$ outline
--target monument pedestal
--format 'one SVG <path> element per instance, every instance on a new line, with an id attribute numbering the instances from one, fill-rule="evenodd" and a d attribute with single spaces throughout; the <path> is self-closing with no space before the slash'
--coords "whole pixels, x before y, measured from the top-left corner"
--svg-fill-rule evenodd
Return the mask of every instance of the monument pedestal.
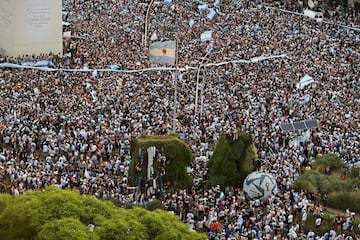
<path id="1" fill-rule="evenodd" d="M 37 55 L 51 52 L 55 54 L 62 53 L 62 0 L 2 0 L 0 6 L 0 54 L 4 56 L 16 56 L 37 54 Z"/>

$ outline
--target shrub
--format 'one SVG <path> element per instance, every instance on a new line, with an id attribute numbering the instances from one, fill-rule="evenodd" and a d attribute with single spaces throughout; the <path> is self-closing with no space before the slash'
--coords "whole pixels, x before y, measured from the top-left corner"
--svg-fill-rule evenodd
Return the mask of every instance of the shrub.
<path id="1" fill-rule="evenodd" d="M 321 198 L 325 193 L 328 195 L 328 200 L 327 204 L 331 205 L 331 207 L 342 210 L 357 204 L 360 205 L 360 190 L 360 178 L 355 178 L 343 180 L 336 174 L 330 175 L 323 174 L 315 170 L 311 170 L 306 172 L 300 176 L 293 186 L 296 191 L 300 191 L 303 190 L 309 192 L 315 193 L 319 193 Z"/>
<path id="2" fill-rule="evenodd" d="M 353 179 L 360 178 L 360 169 L 358 168 L 353 168 L 352 170 L 348 175 L 349 178 Z"/>
<path id="3" fill-rule="evenodd" d="M 328 195 L 328 206 L 333 208 L 338 209 L 344 210 L 348 208 L 352 210 L 352 211 L 359 212 L 360 210 L 360 193 L 359 191 L 355 191 L 353 192 L 332 192 L 332 193 Z"/>
<path id="4" fill-rule="evenodd" d="M 152 211 L 154 211 L 158 209 L 164 210 L 165 208 L 161 201 L 156 199 L 152 201 L 151 201 L 146 204 L 145 209 Z"/>
<path id="5" fill-rule="evenodd" d="M 317 188 L 313 185 L 311 181 L 304 179 L 298 179 L 293 186 L 294 189 L 299 192 L 302 190 L 303 190 L 310 193 L 317 193 Z"/>
<path id="6" fill-rule="evenodd" d="M 131 153 L 132 159 L 129 174 L 129 178 L 131 185 L 136 185 L 136 181 L 138 177 L 145 179 L 147 179 L 147 169 L 148 161 L 147 148 L 154 146 L 161 154 L 166 156 L 164 183 L 168 182 L 171 184 L 170 188 L 175 189 L 190 189 L 192 182 L 190 176 L 186 172 L 186 168 L 190 166 L 193 156 L 190 148 L 176 135 L 164 135 L 150 136 L 144 135 L 136 139 L 133 139 L 131 147 Z M 137 172 L 135 166 L 141 162 L 139 158 L 139 149 L 142 149 L 143 155 L 142 171 Z M 155 175 L 158 175 L 162 170 L 162 165 L 156 163 L 154 158 L 154 167 Z"/>
<path id="7" fill-rule="evenodd" d="M 332 171 L 340 170 L 345 167 L 345 165 L 340 159 L 337 155 L 333 154 L 329 154 L 324 156 L 316 158 L 314 163 L 311 165 L 313 165 L 313 169 L 315 169 L 323 173 L 325 173 L 325 169 L 328 167 L 329 167 L 331 172 Z"/>
<path id="8" fill-rule="evenodd" d="M 256 149 L 252 141 L 250 133 L 240 132 L 238 140 L 233 140 L 233 138 L 225 135 L 224 133 L 221 134 L 216 144 L 213 154 L 207 163 L 207 167 L 209 170 L 209 180 L 206 187 L 208 188 L 215 185 L 220 185 L 223 187 L 241 187 L 244 180 L 247 175 L 255 170 L 257 166 L 257 156 Z"/>

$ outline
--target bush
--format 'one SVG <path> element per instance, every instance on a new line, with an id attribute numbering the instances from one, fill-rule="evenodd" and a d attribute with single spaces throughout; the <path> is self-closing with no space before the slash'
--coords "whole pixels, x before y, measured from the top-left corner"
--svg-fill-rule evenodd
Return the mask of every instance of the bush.
<path id="1" fill-rule="evenodd" d="M 324 194 L 328 195 L 327 205 L 336 209 L 343 210 L 349 207 L 358 211 L 360 203 L 360 178 L 356 176 L 359 174 L 355 171 L 350 174 L 345 178 L 341 179 L 339 172 L 343 167 L 343 165 L 337 156 L 332 154 L 317 159 L 313 165 L 316 170 L 312 170 L 306 172 L 300 176 L 293 186 L 296 191 L 300 191 L 302 190 L 313 193 L 318 193 L 322 199 Z M 329 167 L 333 170 L 330 175 L 322 173 L 317 170 L 326 169 L 324 168 Z"/>
<path id="2" fill-rule="evenodd" d="M 330 207 L 341 210 L 344 210 L 348 208 L 356 212 L 360 212 L 360 193 L 359 191 L 353 192 L 332 192 L 332 193 L 328 195 L 328 199 L 327 204 Z"/>
<path id="3" fill-rule="evenodd" d="M 315 162 L 312 164 L 314 169 L 318 170 L 320 172 L 325 173 L 326 168 L 329 167 L 330 169 L 330 171 L 338 171 L 345 167 L 345 165 L 340 159 L 337 155 L 333 154 L 329 154 L 315 159 Z"/>
<path id="4" fill-rule="evenodd" d="M 294 189 L 299 192 L 302 190 L 303 190 L 310 193 L 317 193 L 317 189 L 312 183 L 312 182 L 306 179 L 302 178 L 302 179 L 297 180 L 293 186 Z"/>
<path id="5" fill-rule="evenodd" d="M 297 190 L 305 190 L 309 192 L 319 193 L 322 194 L 326 193 L 330 193 L 334 191 L 341 191 L 345 190 L 350 191 L 353 189 L 353 186 L 346 181 L 341 180 L 338 176 L 334 175 L 326 175 L 314 170 L 313 170 L 305 172 L 295 183 L 293 187 Z M 311 186 L 312 190 L 303 188 L 302 185 L 307 186 Z M 302 182 L 306 182 L 311 183 L 311 185 L 307 185 Z"/>
<path id="6" fill-rule="evenodd" d="M 243 182 L 248 174 L 256 170 L 257 166 L 257 152 L 252 140 L 250 133 L 240 132 L 238 140 L 234 141 L 232 137 L 226 136 L 223 132 L 220 136 L 216 144 L 213 154 L 207 163 L 207 167 L 209 170 L 209 180 L 206 187 L 208 188 L 215 185 L 219 185 L 222 187 L 242 187 Z"/>
<path id="7" fill-rule="evenodd" d="M 360 169 L 358 168 L 354 168 L 348 175 L 349 178 L 353 179 L 360 178 Z"/>
<path id="8" fill-rule="evenodd" d="M 71 239 L 75 240 L 94 239 L 100 239 L 89 230 L 87 226 L 83 225 L 78 219 L 70 218 L 59 219 L 55 220 L 45 223 L 38 235 L 38 240 L 51 240 L 55 239 L 60 240 L 66 240 Z"/>
<path id="9" fill-rule="evenodd" d="M 129 178 L 131 185 L 135 186 L 138 178 L 147 179 L 147 171 L 148 159 L 147 148 L 154 146 L 161 154 L 166 156 L 164 183 L 169 183 L 171 189 L 191 189 L 192 183 L 190 176 L 186 172 L 186 168 L 190 166 L 193 158 L 191 150 L 178 136 L 173 134 L 171 135 L 164 135 L 150 136 L 144 135 L 136 139 L 133 139 L 131 147 L 131 154 L 132 158 L 131 165 L 129 172 Z M 142 149 L 143 155 L 142 171 L 136 171 L 137 164 L 141 162 L 139 155 L 139 149 Z M 154 170 L 156 176 L 162 171 L 162 164 L 157 164 L 154 158 Z"/>
<path id="10" fill-rule="evenodd" d="M 49 187 L 42 191 L 33 191 L 23 195 L 12 197 L 10 201 L 8 197 L 4 197 L 0 193 L 0 205 L 3 209 L 0 213 L 0 239 L 15 240 L 24 239 L 28 240 L 43 239 L 68 239 L 119 240 L 123 239 L 132 240 L 140 239 L 145 240 L 162 239 L 206 239 L 206 235 L 192 232 L 186 224 L 181 223 L 178 217 L 162 210 L 149 211 L 141 208 L 135 207 L 131 209 L 116 208 L 110 201 L 103 201 L 68 190 L 64 190 L 53 187 Z M 159 207 L 159 203 L 154 203 L 153 208 Z M 89 228 L 90 223 L 94 226 L 93 231 Z"/>
<path id="11" fill-rule="evenodd" d="M 165 208 L 161 201 L 156 199 L 152 201 L 151 201 L 146 204 L 145 209 L 152 211 L 154 211 L 158 209 L 162 210 L 166 209 Z"/>

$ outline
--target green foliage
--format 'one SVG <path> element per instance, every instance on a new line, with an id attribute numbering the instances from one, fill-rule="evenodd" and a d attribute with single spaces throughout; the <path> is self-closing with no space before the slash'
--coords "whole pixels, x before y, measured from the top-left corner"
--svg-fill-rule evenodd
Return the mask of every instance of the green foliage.
<path id="1" fill-rule="evenodd" d="M 170 135 L 162 135 L 150 136 L 144 135 L 132 141 L 131 152 L 132 158 L 131 167 L 129 172 L 130 176 L 130 183 L 135 186 L 137 177 L 141 177 L 147 180 L 147 166 L 148 162 L 147 153 L 147 148 L 154 146 L 161 152 L 163 149 L 163 153 L 166 157 L 167 163 L 165 167 L 165 182 L 171 183 L 171 189 L 190 189 L 192 184 L 190 176 L 186 172 L 186 167 L 190 166 L 191 162 L 193 158 L 191 150 L 177 135 L 172 134 Z M 142 169 L 139 173 L 136 171 L 135 167 L 139 162 L 139 148 L 143 148 L 144 155 Z M 161 165 L 156 163 L 154 158 L 154 170 L 156 176 L 161 170 Z"/>
<path id="2" fill-rule="evenodd" d="M 352 210 L 352 211 L 359 212 L 360 210 L 360 191 L 352 192 L 346 192 L 341 191 L 337 192 L 332 192 L 328 197 L 328 206 L 329 206 L 336 209 L 340 209 L 344 210 L 348 208 Z"/>
<path id="3" fill-rule="evenodd" d="M 229 186 L 236 187 L 241 187 L 244 180 L 247 175 L 255 170 L 257 166 L 256 162 L 257 158 L 257 151 L 252 141 L 250 133 L 240 132 L 238 140 L 234 140 L 232 136 L 228 136 L 222 133 L 216 144 L 213 154 L 207 164 L 209 171 L 209 180 L 207 186 L 208 187 L 216 185 L 220 185 L 223 187 Z"/>
<path id="4" fill-rule="evenodd" d="M 360 179 L 357 174 L 356 170 L 348 175 L 346 179 L 341 179 L 340 174 L 344 165 L 336 155 L 330 154 L 316 159 L 314 165 L 313 163 L 314 170 L 307 171 L 299 177 L 293 186 L 295 190 L 299 191 L 303 190 L 309 192 L 318 193 L 321 197 L 326 193 L 328 196 L 327 204 L 334 208 L 342 210 L 348 208 L 360 210 Z M 324 174 L 325 170 L 329 166 L 331 170 L 331 174 Z"/>
<path id="5" fill-rule="evenodd" d="M 139 208 L 135 208 L 132 213 L 138 218 L 141 223 L 147 227 L 147 231 L 151 240 L 197 240 L 202 240 L 206 239 L 206 236 L 202 234 L 198 234 L 194 232 L 190 231 L 187 225 L 180 222 L 178 216 L 166 211 L 159 210 L 153 211 L 147 211 L 143 209 Z"/>
<path id="6" fill-rule="evenodd" d="M 16 239 L 33 239 L 41 229 L 42 224 L 46 221 L 39 217 L 42 215 L 36 211 L 41 209 L 44 205 L 38 199 L 30 197 L 27 194 L 22 196 L 18 196 L 11 204 L 7 205 L 3 211 L 0 216 L 0 230 L 2 233 L 2 237 L 9 240 Z"/>
<path id="7" fill-rule="evenodd" d="M 307 192 L 317 193 L 317 189 L 311 181 L 305 177 L 301 176 L 294 184 L 293 187 L 295 190 L 299 192 L 299 191 L 303 190 Z"/>
<path id="8" fill-rule="evenodd" d="M 105 217 L 106 218 L 110 218 L 114 217 L 114 212 L 113 210 L 114 206 L 112 202 L 110 201 L 101 201 L 94 199 L 90 198 L 86 195 L 81 195 L 80 198 L 82 202 L 82 205 L 84 210 L 80 216 L 80 221 L 87 225 L 94 223 L 96 218 L 100 215 Z"/>
<path id="9" fill-rule="evenodd" d="M 345 165 L 340 159 L 337 155 L 333 154 L 329 154 L 315 159 L 315 162 L 312 164 L 313 168 L 323 173 L 325 173 L 325 170 L 328 166 L 330 169 L 330 171 L 338 171 L 345 167 Z"/>
<path id="10" fill-rule="evenodd" d="M 191 232 L 187 225 L 180 222 L 178 217 L 161 210 L 150 211 L 136 207 L 130 210 L 115 207 L 112 202 L 93 199 L 89 196 L 85 196 L 73 191 L 67 190 L 63 190 L 53 187 L 49 187 L 44 191 L 34 191 L 16 197 L 12 197 L 8 195 L 0 194 L 0 238 L 10 240 L 33 240 L 62 239 L 87 240 L 91 239 L 118 240 L 122 239 L 131 240 L 140 239 L 144 240 L 161 239 L 205 239 L 206 235 Z M 95 226 L 93 232 L 89 230 L 89 223 Z"/>
<path id="11" fill-rule="evenodd" d="M 42 240 L 51 240 L 55 239 L 60 240 L 67 240 L 71 239 L 74 240 L 78 240 L 99 239 L 98 236 L 91 232 L 88 227 L 82 224 L 78 219 L 70 218 L 61 218 L 63 219 L 52 220 L 54 221 L 47 222 L 43 225 L 38 235 L 37 239 Z"/>
<path id="12" fill-rule="evenodd" d="M 11 200 L 12 200 L 11 196 L 7 194 L 0 194 L 0 215 L 6 207 L 10 204 L 11 204 Z"/>
<path id="13" fill-rule="evenodd" d="M 149 239 L 149 234 L 147 231 L 146 226 L 139 222 L 135 215 L 130 212 L 133 210 L 128 210 L 118 209 L 117 213 L 111 218 L 106 218 L 100 217 L 95 223 L 95 233 L 102 238 L 100 240 L 120 240 L 124 239 L 128 240 L 145 239 L 143 240 Z"/>
<path id="14" fill-rule="evenodd" d="M 326 175 L 314 170 L 310 170 L 312 171 L 307 171 L 299 177 L 299 178 L 295 183 L 293 187 L 296 191 L 304 190 L 308 192 L 318 193 L 322 194 L 326 193 L 330 193 L 334 191 L 340 191 L 347 190 L 352 191 L 353 187 L 349 182 L 342 180 L 337 176 L 331 175 Z"/>
<path id="15" fill-rule="evenodd" d="M 348 175 L 349 178 L 353 179 L 360 178 L 360 169 L 358 168 L 354 168 Z"/>
<path id="16" fill-rule="evenodd" d="M 165 208 L 161 201 L 156 199 L 155 200 L 148 202 L 145 207 L 148 210 L 153 211 L 157 209 L 159 209 L 164 210 Z"/>

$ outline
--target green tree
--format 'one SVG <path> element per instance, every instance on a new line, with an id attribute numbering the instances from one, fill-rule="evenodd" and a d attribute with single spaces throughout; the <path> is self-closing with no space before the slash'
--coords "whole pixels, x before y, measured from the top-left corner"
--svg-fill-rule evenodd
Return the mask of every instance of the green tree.
<path id="1" fill-rule="evenodd" d="M 130 210 L 123 211 L 118 211 L 118 213 L 111 218 L 102 218 L 104 217 L 98 218 L 95 222 L 95 232 L 99 237 L 100 235 L 102 240 L 123 240 L 121 239 L 132 240 L 141 239 L 145 240 L 150 239 L 147 231 L 146 227 L 142 224 L 134 217 L 130 214 Z"/>
<path id="2" fill-rule="evenodd" d="M 237 140 L 234 140 L 233 137 L 222 133 L 216 144 L 213 154 L 207 164 L 209 171 L 209 179 L 207 187 L 219 184 L 223 187 L 231 186 L 234 187 L 241 187 L 246 176 L 257 168 L 258 164 L 256 161 L 258 157 L 256 152 L 256 148 L 253 143 L 250 133 L 240 132 Z"/>
<path id="3" fill-rule="evenodd" d="M 187 225 L 180 222 L 178 217 L 162 210 L 149 211 L 144 209 L 138 208 L 128 209 L 116 208 L 113 202 L 94 199 L 89 196 L 81 195 L 74 191 L 60 189 L 53 187 L 49 187 L 42 191 L 33 191 L 23 195 L 12 197 L 8 195 L 0 194 L 0 238 L 9 240 L 62 239 L 85 239 L 87 240 L 92 239 L 96 240 L 101 239 L 109 240 L 118 239 L 131 240 L 140 239 L 144 240 L 161 239 L 206 239 L 204 235 L 190 231 Z M 89 227 L 90 224 L 94 226 L 92 232 Z"/>
<path id="4" fill-rule="evenodd" d="M 95 233 L 91 232 L 89 228 L 81 223 L 78 219 L 70 218 L 60 218 L 62 219 L 53 220 L 45 223 L 42 227 L 38 235 L 37 239 L 40 240 L 55 240 L 53 239 L 60 240 L 95 240 L 99 239 Z"/>

